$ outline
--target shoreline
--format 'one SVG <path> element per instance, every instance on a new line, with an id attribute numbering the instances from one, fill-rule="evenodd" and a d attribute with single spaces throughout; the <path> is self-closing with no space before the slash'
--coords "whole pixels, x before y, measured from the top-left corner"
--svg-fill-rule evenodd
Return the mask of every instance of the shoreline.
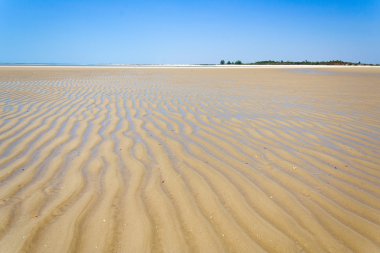
<path id="1" fill-rule="evenodd" d="M 297 69 L 320 68 L 337 68 L 341 69 L 354 68 L 380 68 L 380 66 L 367 66 L 337 65 L 232 65 L 171 65 L 0 65 L 0 68 L 18 68 L 16 67 L 25 68 L 39 68 L 43 67 L 50 68 L 99 68 L 126 69 L 138 69 L 142 68 L 149 69 L 197 69 Z"/>

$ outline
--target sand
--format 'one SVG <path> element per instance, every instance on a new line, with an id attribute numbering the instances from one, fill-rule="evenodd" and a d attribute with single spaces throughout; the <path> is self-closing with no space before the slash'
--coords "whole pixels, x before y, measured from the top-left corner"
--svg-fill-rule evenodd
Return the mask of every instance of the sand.
<path id="1" fill-rule="evenodd" d="M 0 252 L 370 252 L 380 252 L 380 68 L 360 67 L 328 68 L 142 68 L 0 67 Z"/>

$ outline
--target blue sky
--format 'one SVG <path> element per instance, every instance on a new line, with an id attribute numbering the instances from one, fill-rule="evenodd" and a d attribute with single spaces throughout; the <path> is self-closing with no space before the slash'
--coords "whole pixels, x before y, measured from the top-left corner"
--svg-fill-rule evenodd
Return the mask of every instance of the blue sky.
<path id="1" fill-rule="evenodd" d="M 51 0 L 0 0 L 0 63 L 61 63 L 84 64 L 131 63 L 164 64 L 217 63 L 222 59 L 249 62 L 261 60 L 325 60 L 336 59 L 374 63 L 380 63 L 380 0 L 261 0 L 230 0 L 210 0 L 176 1 L 172 0 L 148 1 Z"/>

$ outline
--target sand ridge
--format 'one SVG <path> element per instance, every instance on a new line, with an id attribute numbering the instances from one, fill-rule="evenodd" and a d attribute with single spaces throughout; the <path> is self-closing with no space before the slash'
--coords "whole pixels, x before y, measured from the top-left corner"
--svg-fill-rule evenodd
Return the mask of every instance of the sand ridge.
<path id="1" fill-rule="evenodd" d="M 380 68 L 328 68 L 300 71 L 284 68 L 227 68 L 131 68 L 7 67 L 0 70 L 0 252 L 380 252 L 380 103 Z"/>

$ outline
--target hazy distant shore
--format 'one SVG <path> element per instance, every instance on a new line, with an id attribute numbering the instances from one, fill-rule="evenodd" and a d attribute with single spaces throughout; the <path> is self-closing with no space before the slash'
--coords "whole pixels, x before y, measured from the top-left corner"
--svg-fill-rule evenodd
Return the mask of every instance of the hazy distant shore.
<path id="1" fill-rule="evenodd" d="M 0 66 L 0 68 L 5 67 L 41 67 L 64 68 L 126 68 L 124 69 L 133 68 L 207 68 L 230 69 L 235 69 L 239 68 L 244 69 L 269 68 L 380 68 L 380 65 L 360 65 L 356 66 L 350 65 L 276 65 L 248 65 L 231 65 L 209 64 L 168 64 L 156 65 L 154 64 L 150 65 L 146 64 L 142 64 L 110 65 L 59 65 L 51 64 L 53 65 L 45 64 L 47 65 L 31 64 L 5 64 Z"/>

